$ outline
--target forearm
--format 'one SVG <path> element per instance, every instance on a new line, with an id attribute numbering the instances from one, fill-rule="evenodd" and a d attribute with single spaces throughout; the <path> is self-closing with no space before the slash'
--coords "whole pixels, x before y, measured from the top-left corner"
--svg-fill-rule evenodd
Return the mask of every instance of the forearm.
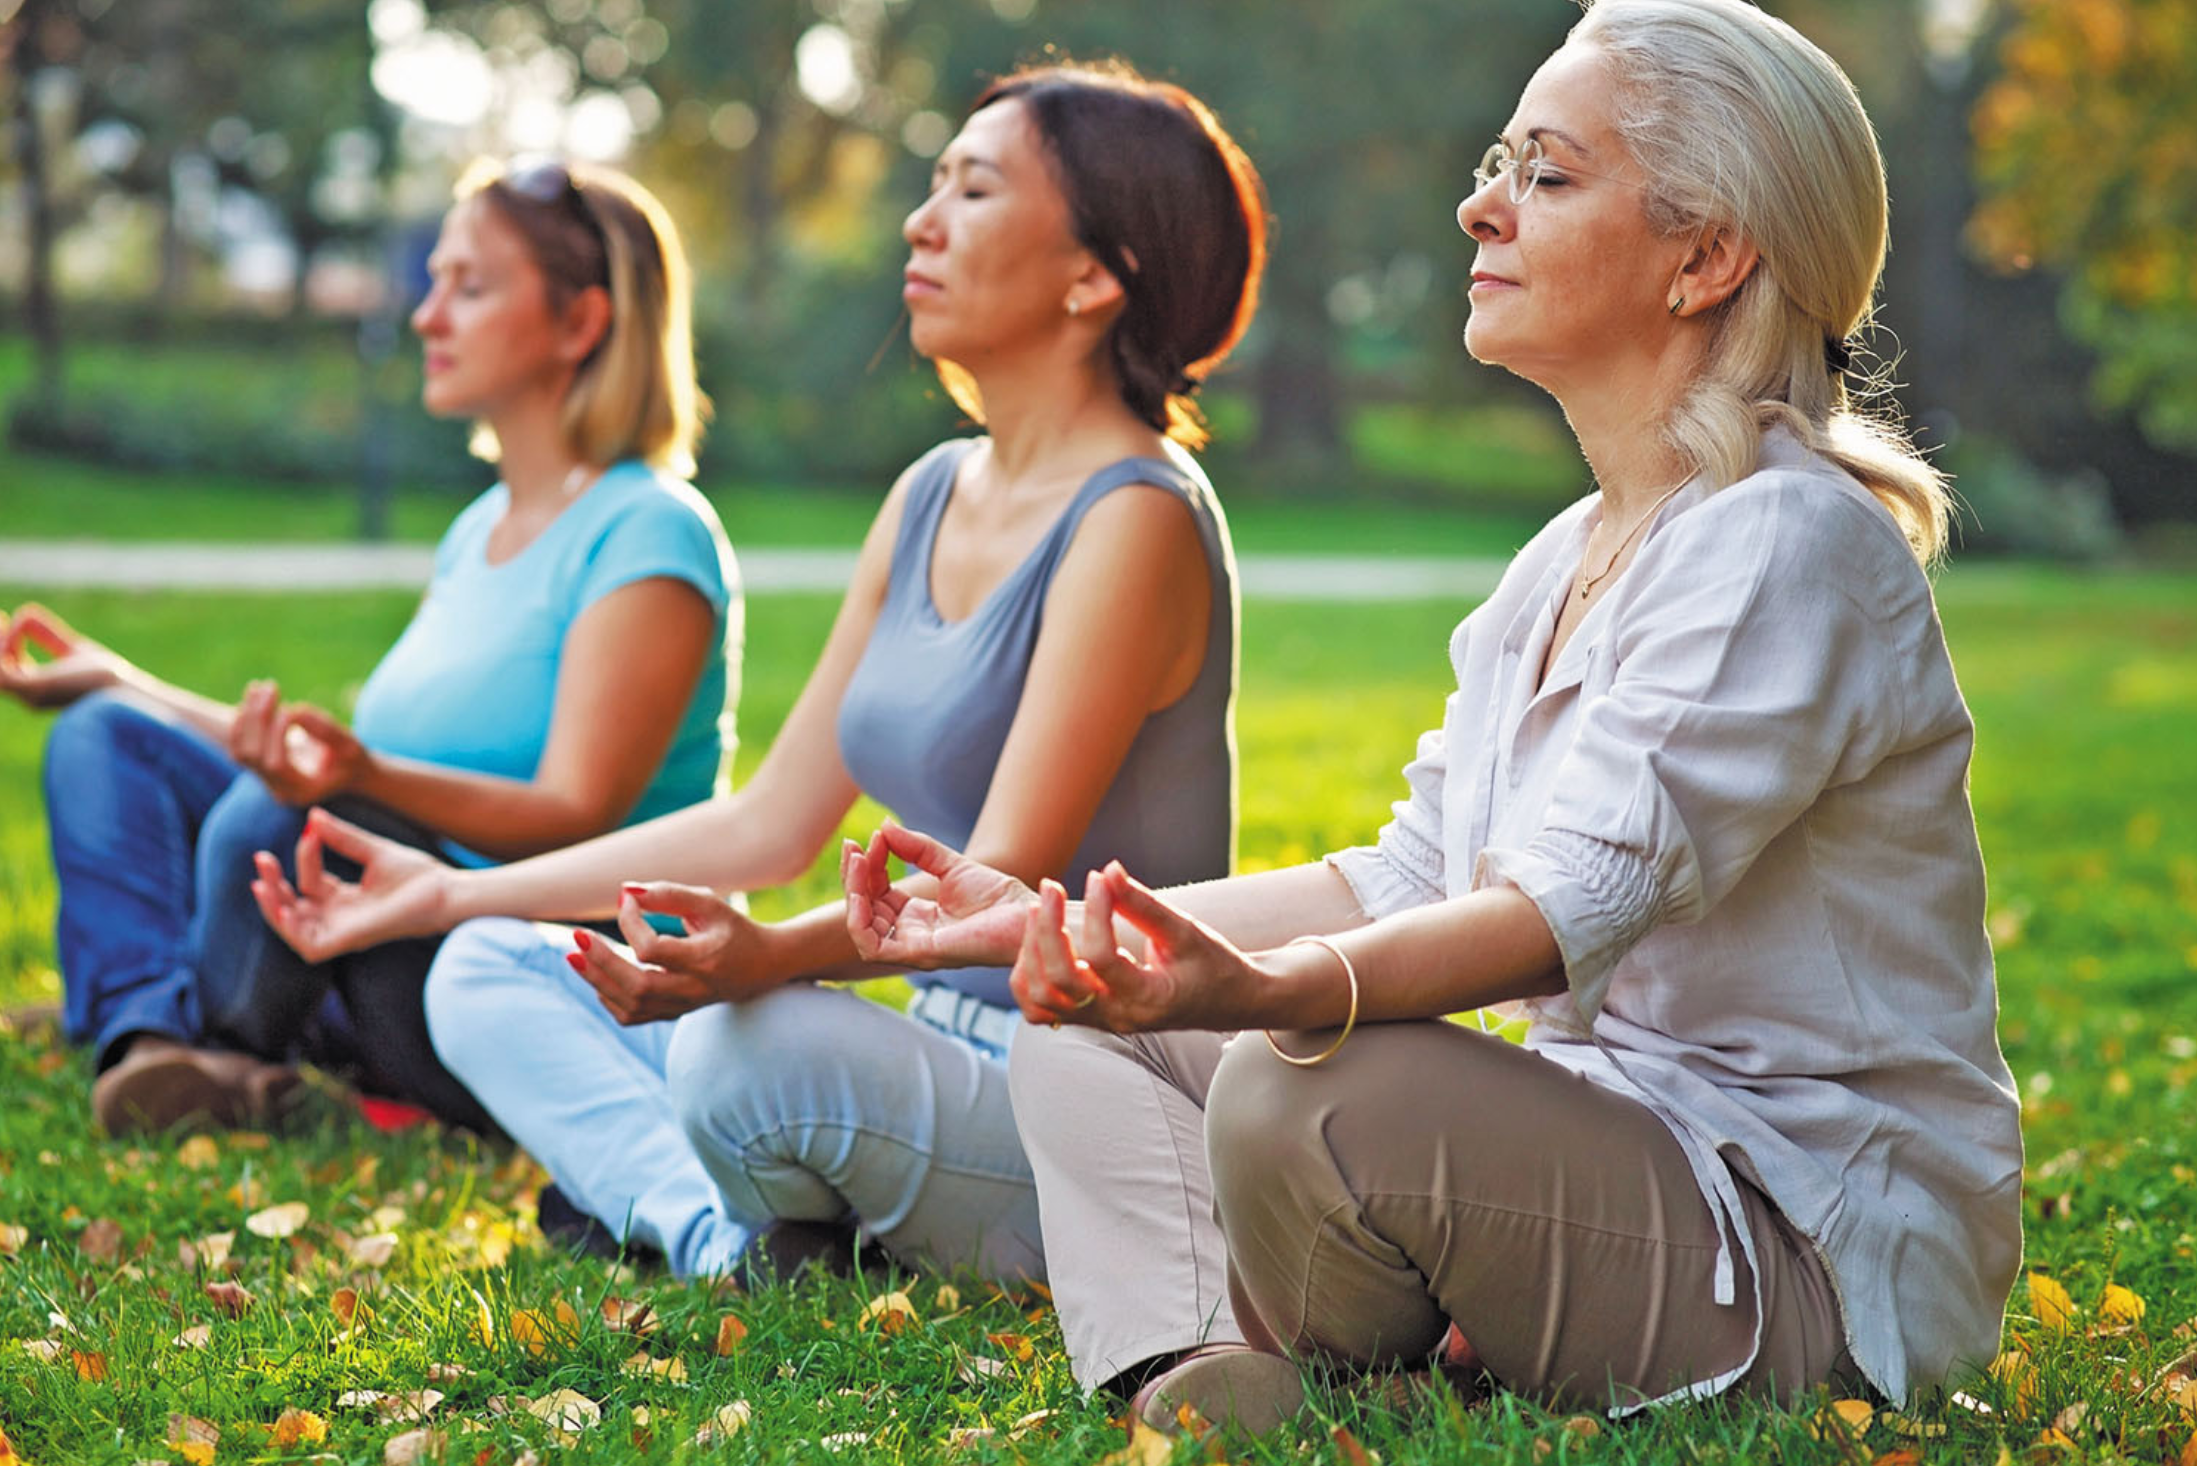
<path id="1" fill-rule="evenodd" d="M 382 806 L 467 847 L 497 859 L 512 860 L 559 850 L 603 833 L 619 812 L 603 809 L 601 799 L 588 799 L 558 787 L 371 753 L 344 792 Z"/>
<path id="2" fill-rule="evenodd" d="M 864 962 L 856 952 L 846 924 L 845 903 L 835 902 L 764 927 L 766 952 L 765 971 L 760 975 L 773 986 L 793 981 L 852 981 L 866 978 L 899 975 L 905 968 L 886 964 Z"/>
<path id="3" fill-rule="evenodd" d="M 733 801 L 710 800 L 591 840 L 501 866 L 447 873 L 440 906 L 447 927 L 477 916 L 502 915 L 536 919 L 599 919 L 615 915 L 622 882 L 660 878 L 707 886 L 720 891 L 744 889 L 737 831 L 741 822 Z"/>
<path id="4" fill-rule="evenodd" d="M 179 687 L 133 665 L 118 673 L 114 685 L 116 690 L 169 714 L 216 744 L 226 749 L 235 715 L 234 706 Z"/>
<path id="5" fill-rule="evenodd" d="M 1351 962 L 1358 979 L 1358 1021 L 1375 1022 L 1432 1018 L 1512 1000 L 1563 992 L 1565 981 L 1558 947 L 1537 907 L 1514 887 L 1490 888 L 1388 917 L 1331 938 Z M 1244 995 L 1243 1027 L 1306 1028 L 1340 1026 L 1349 1011 L 1350 986 L 1334 953 L 1314 942 L 1251 952 L 1251 965 L 1257 978 Z"/>

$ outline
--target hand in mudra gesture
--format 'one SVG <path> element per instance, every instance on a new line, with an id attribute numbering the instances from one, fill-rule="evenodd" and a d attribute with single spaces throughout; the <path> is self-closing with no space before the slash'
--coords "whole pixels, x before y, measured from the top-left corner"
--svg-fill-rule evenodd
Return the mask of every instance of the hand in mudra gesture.
<path id="1" fill-rule="evenodd" d="M 1030 912 L 1009 984 L 1018 1004 L 1029 1021 L 1051 1025 L 1078 1024 L 1123 1033 L 1181 1029 L 1234 1029 L 1268 978 L 1231 942 L 1132 878 L 1118 861 L 1088 875 L 1083 903 L 1074 905 L 1059 882 L 1042 880 L 1035 908 Z M 1142 955 L 1120 944 L 1116 916 L 1144 939 Z"/>
<path id="2" fill-rule="evenodd" d="M 300 955 L 314 962 L 408 936 L 428 935 L 446 929 L 442 906 L 449 867 L 423 851 L 373 834 L 320 809 L 312 810 L 296 848 L 297 883 L 293 887 L 272 852 L 255 853 L 256 876 L 250 887 L 267 923 Z M 327 872 L 323 848 L 355 862 L 361 869 L 357 881 L 346 881 Z"/>
<path id="3" fill-rule="evenodd" d="M 886 822 L 865 847 L 850 839 L 842 844 L 841 877 L 847 897 L 849 931 L 860 956 L 869 961 L 925 970 L 956 966 L 1006 966 L 1014 961 L 1022 939 L 1025 913 L 1035 904 L 1035 895 L 1023 882 L 952 850 L 929 836 Z M 887 857 L 896 856 L 937 882 L 933 896 L 913 895 L 891 884 Z"/>

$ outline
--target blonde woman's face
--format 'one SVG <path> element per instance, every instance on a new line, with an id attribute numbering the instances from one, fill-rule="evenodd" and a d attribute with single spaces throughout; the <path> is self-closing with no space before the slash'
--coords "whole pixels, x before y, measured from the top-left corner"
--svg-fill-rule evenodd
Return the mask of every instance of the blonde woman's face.
<path id="1" fill-rule="evenodd" d="M 1476 243 L 1465 345 L 1476 360 L 1504 367 L 1555 392 L 1571 381 L 1606 374 L 1630 354 L 1653 355 L 1670 337 L 1667 307 L 1690 243 L 1653 232 L 1645 213 L 1644 177 L 1615 130 L 1607 63 L 1597 51 L 1567 47 L 1554 54 L 1530 80 L 1501 138 L 1514 152 L 1535 139 L 1545 156 L 1536 185 L 1522 203 L 1512 202 L 1509 176 L 1500 175 L 1458 205 L 1459 225 Z"/>
<path id="2" fill-rule="evenodd" d="M 1067 202 L 1055 182 L 1038 133 L 1022 101 L 1010 98 L 974 113 L 937 161 L 929 195 L 906 218 L 902 234 L 911 249 L 902 291 L 910 316 L 912 345 L 926 356 L 976 367 L 987 358 L 1061 330 L 1067 322 L 1065 301 L 1087 258 L 1072 233 Z"/>
<path id="3" fill-rule="evenodd" d="M 446 217 L 428 264 L 432 284 L 410 322 L 423 342 L 423 406 L 433 415 L 491 420 L 530 393 L 561 393 L 572 368 L 563 351 L 564 333 L 550 307 L 546 280 L 520 233 L 486 200 L 477 196 L 460 201 Z"/>

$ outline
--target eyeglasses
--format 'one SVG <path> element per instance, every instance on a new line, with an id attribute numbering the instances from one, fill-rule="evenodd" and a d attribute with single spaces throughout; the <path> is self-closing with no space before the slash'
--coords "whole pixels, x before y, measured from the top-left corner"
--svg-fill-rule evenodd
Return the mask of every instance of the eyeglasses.
<path id="1" fill-rule="evenodd" d="M 1561 168 L 1550 162 L 1539 138 L 1530 137 L 1516 150 L 1500 138 L 1485 151 L 1473 174 L 1477 190 L 1486 188 L 1500 177 L 1506 178 L 1508 197 L 1514 206 L 1521 205 L 1531 196 L 1546 174 L 1550 176 L 1553 186 L 1574 175 L 1595 178 L 1637 189 L 1644 189 L 1646 184 L 1565 165 Z"/>

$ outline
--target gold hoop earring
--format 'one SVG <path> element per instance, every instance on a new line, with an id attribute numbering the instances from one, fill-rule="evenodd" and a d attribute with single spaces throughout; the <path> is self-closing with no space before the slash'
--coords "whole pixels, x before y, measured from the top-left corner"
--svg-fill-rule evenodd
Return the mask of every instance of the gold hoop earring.
<path id="1" fill-rule="evenodd" d="M 1685 297 L 1681 296 L 1673 301 L 1668 308 L 1668 315 L 1676 317 L 1685 304 Z"/>

